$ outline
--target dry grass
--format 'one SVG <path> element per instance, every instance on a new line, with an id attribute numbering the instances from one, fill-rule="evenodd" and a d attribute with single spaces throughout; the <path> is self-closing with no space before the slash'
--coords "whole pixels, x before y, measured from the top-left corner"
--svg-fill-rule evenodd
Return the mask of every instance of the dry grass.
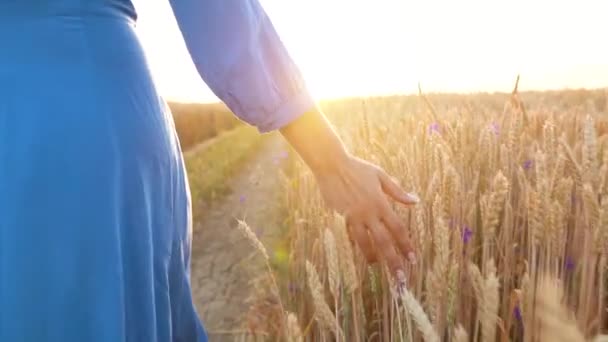
<path id="1" fill-rule="evenodd" d="M 230 178 L 243 164 L 261 144 L 264 138 L 253 128 L 246 126 L 242 126 L 233 130 L 225 132 L 217 137 L 207 145 L 202 148 L 197 148 L 185 154 L 185 162 L 189 177 L 194 213 L 196 219 L 204 214 L 204 209 L 214 200 L 226 194 L 230 189 L 228 182 Z"/>
<path id="2" fill-rule="evenodd" d="M 204 141 L 216 136 L 221 132 L 234 128 L 240 123 L 225 105 L 216 103 L 210 104 L 168 102 L 168 105 L 173 115 L 176 129 L 180 139 L 180 144 L 183 150 L 187 150 Z"/>
<path id="3" fill-rule="evenodd" d="M 367 265 L 359 250 L 351 249 L 343 220 L 325 209 L 311 173 L 301 164 L 286 185 L 291 231 L 288 237 L 291 245 L 289 276 L 278 278 L 280 288 L 288 288 L 290 284 L 309 284 L 297 290 L 283 293 L 283 304 L 296 317 L 306 341 L 590 341 L 608 330 L 607 298 L 608 212 L 608 114 L 605 110 L 607 92 L 587 93 L 575 104 L 578 92 L 562 93 L 518 94 L 516 90 L 510 95 L 481 95 L 476 97 L 430 96 L 422 98 L 389 98 L 343 101 L 324 105 L 350 149 L 358 155 L 379 164 L 397 178 L 406 189 L 418 192 L 424 200 L 414 209 L 394 208 L 409 226 L 418 255 L 418 263 L 406 271 L 406 279 L 393 280 L 382 265 Z M 268 331 L 269 336 L 281 337 L 280 333 Z"/>

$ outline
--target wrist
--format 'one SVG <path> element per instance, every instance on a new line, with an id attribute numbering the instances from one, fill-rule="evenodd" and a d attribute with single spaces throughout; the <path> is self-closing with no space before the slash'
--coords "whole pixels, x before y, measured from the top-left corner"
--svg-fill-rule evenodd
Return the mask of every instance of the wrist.
<path id="1" fill-rule="evenodd" d="M 352 158 L 342 142 L 322 113 L 319 110 L 315 109 L 306 113 L 285 127 L 281 129 L 281 133 L 289 142 L 312 171 L 316 175 L 338 172 L 349 163 Z"/>
<path id="2" fill-rule="evenodd" d="M 319 149 L 319 153 L 309 162 L 307 162 L 311 170 L 315 175 L 320 176 L 331 174 L 341 174 L 343 170 L 347 169 L 352 159 L 352 155 L 341 144 L 338 146 L 326 146 Z"/>

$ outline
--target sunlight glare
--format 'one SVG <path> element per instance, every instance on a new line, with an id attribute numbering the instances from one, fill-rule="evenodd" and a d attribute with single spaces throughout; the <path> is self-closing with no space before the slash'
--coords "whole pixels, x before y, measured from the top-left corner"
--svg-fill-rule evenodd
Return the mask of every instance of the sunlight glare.
<path id="1" fill-rule="evenodd" d="M 608 85 L 608 46 L 605 42 L 608 23 L 605 16 L 608 6 L 602 0 L 554 1 L 544 0 L 530 1 L 434 0 L 416 1 L 394 0 L 359 1 L 333 0 L 261 0 L 292 56 L 300 67 L 311 90 L 317 98 L 415 92 L 419 80 L 427 91 L 471 92 L 476 91 L 504 91 L 509 89 L 516 74 L 521 72 L 523 86 L 527 89 L 549 89 L 569 87 L 604 87 Z M 199 78 L 188 55 L 167 1 L 162 0 L 135 1 L 139 14 L 138 30 L 149 58 L 151 67 L 163 94 L 170 98 L 195 101 L 213 101 L 217 100 Z"/>

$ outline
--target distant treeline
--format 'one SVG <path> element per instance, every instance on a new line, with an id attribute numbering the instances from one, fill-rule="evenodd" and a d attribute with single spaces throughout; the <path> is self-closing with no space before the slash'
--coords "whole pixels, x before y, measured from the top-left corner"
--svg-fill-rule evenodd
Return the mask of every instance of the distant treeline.
<path id="1" fill-rule="evenodd" d="M 169 102 L 168 104 L 172 112 L 182 148 L 186 150 L 201 142 L 211 138 L 223 131 L 233 128 L 241 123 L 224 104 L 219 103 L 209 104 L 185 103 Z"/>
<path id="2" fill-rule="evenodd" d="M 223 103 L 208 104 L 192 104 L 169 102 L 173 114 L 183 150 L 187 149 L 203 141 L 216 136 L 219 132 L 233 128 L 241 123 Z M 608 88 L 602 89 L 579 89 L 552 91 L 519 91 L 520 96 L 525 104 L 550 110 L 554 108 L 567 108 L 587 112 L 608 113 Z M 373 112 L 382 111 L 384 105 L 387 112 L 410 113 L 420 110 L 427 110 L 427 107 L 418 95 L 397 95 L 393 96 L 348 98 L 320 101 L 319 105 L 333 120 L 337 125 L 343 120 L 349 120 L 353 107 L 360 106 L 364 109 L 373 108 Z M 469 94 L 425 93 L 426 97 L 433 105 L 438 112 L 448 112 L 469 106 L 477 109 L 484 108 L 491 110 L 501 110 L 504 106 L 508 93 L 473 93 Z M 395 96 L 401 100 L 395 102 Z"/>

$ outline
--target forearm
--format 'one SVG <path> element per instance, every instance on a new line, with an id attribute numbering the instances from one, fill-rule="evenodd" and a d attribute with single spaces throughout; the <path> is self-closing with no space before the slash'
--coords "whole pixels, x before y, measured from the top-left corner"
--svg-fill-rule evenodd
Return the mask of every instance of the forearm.
<path id="1" fill-rule="evenodd" d="M 326 118 L 319 110 L 310 110 L 280 130 L 283 135 L 297 151 L 315 174 L 323 198 L 328 207 L 345 216 L 351 239 L 356 241 L 369 262 L 384 260 L 400 283 L 404 283 L 403 258 L 407 258 L 412 264 L 417 261 L 404 224 L 391 207 L 388 197 L 405 205 L 413 205 L 419 201 L 416 195 L 405 193 L 396 182 L 378 166 L 350 155 Z"/>
<path id="2" fill-rule="evenodd" d="M 315 108 L 307 112 L 286 126 L 280 129 L 281 133 L 302 158 L 315 174 L 319 174 L 334 171 L 347 160 L 349 155 L 344 145 L 326 118 L 321 111 Z"/>

